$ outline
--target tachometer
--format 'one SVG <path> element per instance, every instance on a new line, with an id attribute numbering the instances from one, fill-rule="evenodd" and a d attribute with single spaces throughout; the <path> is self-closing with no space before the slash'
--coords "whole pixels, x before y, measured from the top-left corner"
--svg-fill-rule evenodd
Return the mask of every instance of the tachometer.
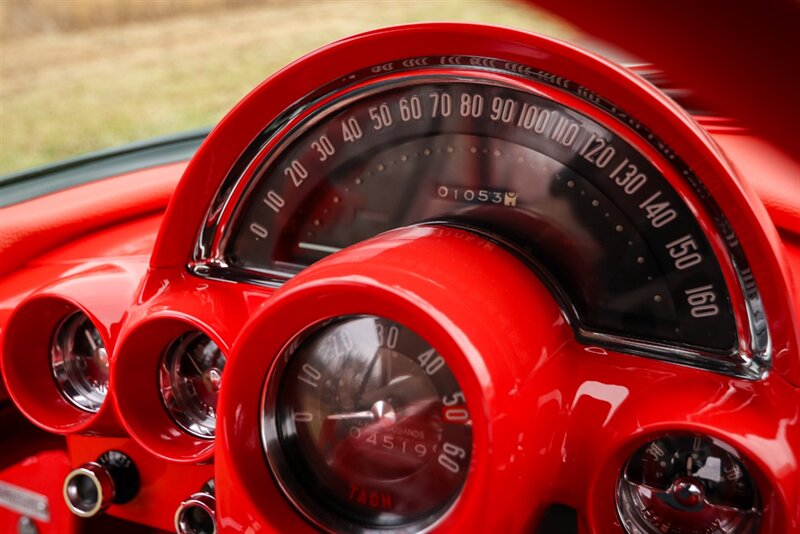
<path id="1" fill-rule="evenodd" d="M 303 341 L 292 344 L 283 356 L 287 366 L 277 370 L 265 390 L 263 432 L 265 446 L 275 473 L 290 496 L 303 506 L 326 502 L 326 507 L 305 510 L 312 519 L 336 530 L 353 528 L 422 527 L 436 520 L 458 495 L 469 470 L 472 442 L 471 418 L 464 395 L 442 355 L 411 330 L 395 322 L 372 316 L 355 316 L 341 319 L 316 329 Z"/>

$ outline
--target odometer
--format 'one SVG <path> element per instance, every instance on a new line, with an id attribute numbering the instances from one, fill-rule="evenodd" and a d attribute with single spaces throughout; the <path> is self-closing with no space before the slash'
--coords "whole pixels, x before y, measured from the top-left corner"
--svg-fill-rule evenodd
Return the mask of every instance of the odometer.
<path id="1" fill-rule="evenodd" d="M 285 366 L 276 370 L 265 391 L 263 431 L 266 450 L 275 474 L 287 493 L 315 521 L 334 530 L 410 526 L 418 529 L 436 520 L 458 496 L 469 471 L 472 446 L 471 420 L 466 398 L 443 356 L 414 332 L 400 324 L 374 316 L 345 317 L 313 330 L 305 339 L 290 346 L 282 356 Z"/>
<path id="2" fill-rule="evenodd" d="M 347 91 L 310 114 L 257 166 L 247 199 L 241 203 L 234 232 L 227 241 L 226 262 L 232 269 L 281 281 L 327 255 L 389 229 L 428 221 L 472 228 L 514 245 L 552 286 L 582 337 L 595 340 L 635 339 L 641 344 L 662 344 L 726 355 L 737 351 L 737 332 L 727 287 L 714 250 L 689 206 L 651 159 L 611 129 L 568 106 L 506 80 L 466 71 L 458 74 L 420 74 L 371 84 Z"/>

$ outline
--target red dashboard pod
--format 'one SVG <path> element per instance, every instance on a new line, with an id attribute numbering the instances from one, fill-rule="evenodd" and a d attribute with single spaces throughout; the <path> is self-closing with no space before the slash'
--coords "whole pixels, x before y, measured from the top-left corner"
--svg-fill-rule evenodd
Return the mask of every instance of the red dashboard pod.
<path id="1" fill-rule="evenodd" d="M 79 433 L 107 435 L 122 435 L 122 430 L 113 400 L 114 384 L 109 380 L 105 397 L 99 405 L 87 410 L 69 399 L 56 377 L 51 354 L 55 335 L 70 318 L 82 314 L 96 330 L 99 339 L 104 347 L 102 367 L 113 366 L 115 342 L 130 303 L 146 266 L 144 261 L 134 261 L 124 263 L 91 263 L 83 265 L 75 272 L 68 272 L 58 281 L 37 291 L 19 304 L 8 321 L 2 354 L 3 374 L 8 391 L 18 408 L 35 424 L 48 431 L 63 434 Z"/>
<path id="2" fill-rule="evenodd" d="M 251 526 L 271 531 L 310 530 L 302 514 L 326 528 L 342 528 L 346 523 L 331 525 L 310 511 L 314 503 L 298 502 L 294 511 L 273 477 L 262 446 L 262 403 L 272 395 L 276 370 L 281 367 L 276 357 L 301 334 L 324 321 L 342 316 L 373 315 L 395 321 L 414 331 L 442 355 L 464 393 L 472 420 L 473 448 L 467 481 L 450 509 L 434 520 L 446 531 L 486 530 L 504 527 L 517 531 L 533 525 L 547 504 L 557 464 L 546 454 L 566 429 L 559 402 L 537 405 L 537 399 L 546 398 L 564 367 L 555 364 L 572 340 L 572 331 L 548 290 L 521 261 L 486 239 L 459 229 L 435 227 L 413 227 L 394 231 L 349 248 L 309 268 L 281 289 L 252 319 L 234 347 L 220 402 L 216 471 L 219 513 L 231 525 Z M 503 488 L 488 494 L 485 488 Z"/>
<path id="3" fill-rule="evenodd" d="M 159 389 L 159 368 L 162 355 L 173 342 L 185 334 L 198 331 L 204 333 L 222 347 L 221 341 L 203 324 L 191 317 L 173 311 L 154 315 L 127 332 L 120 345 L 119 357 L 113 375 L 119 378 L 116 401 L 125 426 L 133 438 L 146 449 L 158 457 L 181 462 L 194 462 L 208 460 L 214 452 L 214 440 L 195 436 L 183 431 L 173 420 L 165 408 Z"/>

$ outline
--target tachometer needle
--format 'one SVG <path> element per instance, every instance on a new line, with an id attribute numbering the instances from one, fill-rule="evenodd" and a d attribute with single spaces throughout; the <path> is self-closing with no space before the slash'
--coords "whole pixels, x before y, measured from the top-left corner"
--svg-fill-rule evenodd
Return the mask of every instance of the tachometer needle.
<path id="1" fill-rule="evenodd" d="M 84 332 L 86 338 L 89 344 L 92 351 L 96 352 L 98 347 L 89 330 L 87 328 Z"/>
<path id="2" fill-rule="evenodd" d="M 360 419 L 374 419 L 375 415 L 373 412 L 368 410 L 369 411 L 364 411 L 347 413 L 331 414 L 325 417 L 328 420 L 337 420 Z"/>
<path id="3" fill-rule="evenodd" d="M 302 249 L 315 251 L 330 254 L 335 253 L 343 249 L 340 248 L 327 246 L 313 243 L 303 242 L 298 242 L 298 247 Z"/>

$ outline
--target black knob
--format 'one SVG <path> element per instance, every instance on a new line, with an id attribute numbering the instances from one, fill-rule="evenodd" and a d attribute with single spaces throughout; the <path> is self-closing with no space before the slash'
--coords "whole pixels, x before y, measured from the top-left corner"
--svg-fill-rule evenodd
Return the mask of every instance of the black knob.
<path id="1" fill-rule="evenodd" d="M 63 495 L 66 503 L 71 512 L 81 517 L 91 517 L 106 509 L 112 504 L 123 504 L 133 499 L 138 492 L 140 484 L 138 471 L 130 458 L 126 455 L 118 451 L 107 451 L 94 462 L 89 462 L 80 466 L 69 473 L 65 479 L 63 489 Z"/>

